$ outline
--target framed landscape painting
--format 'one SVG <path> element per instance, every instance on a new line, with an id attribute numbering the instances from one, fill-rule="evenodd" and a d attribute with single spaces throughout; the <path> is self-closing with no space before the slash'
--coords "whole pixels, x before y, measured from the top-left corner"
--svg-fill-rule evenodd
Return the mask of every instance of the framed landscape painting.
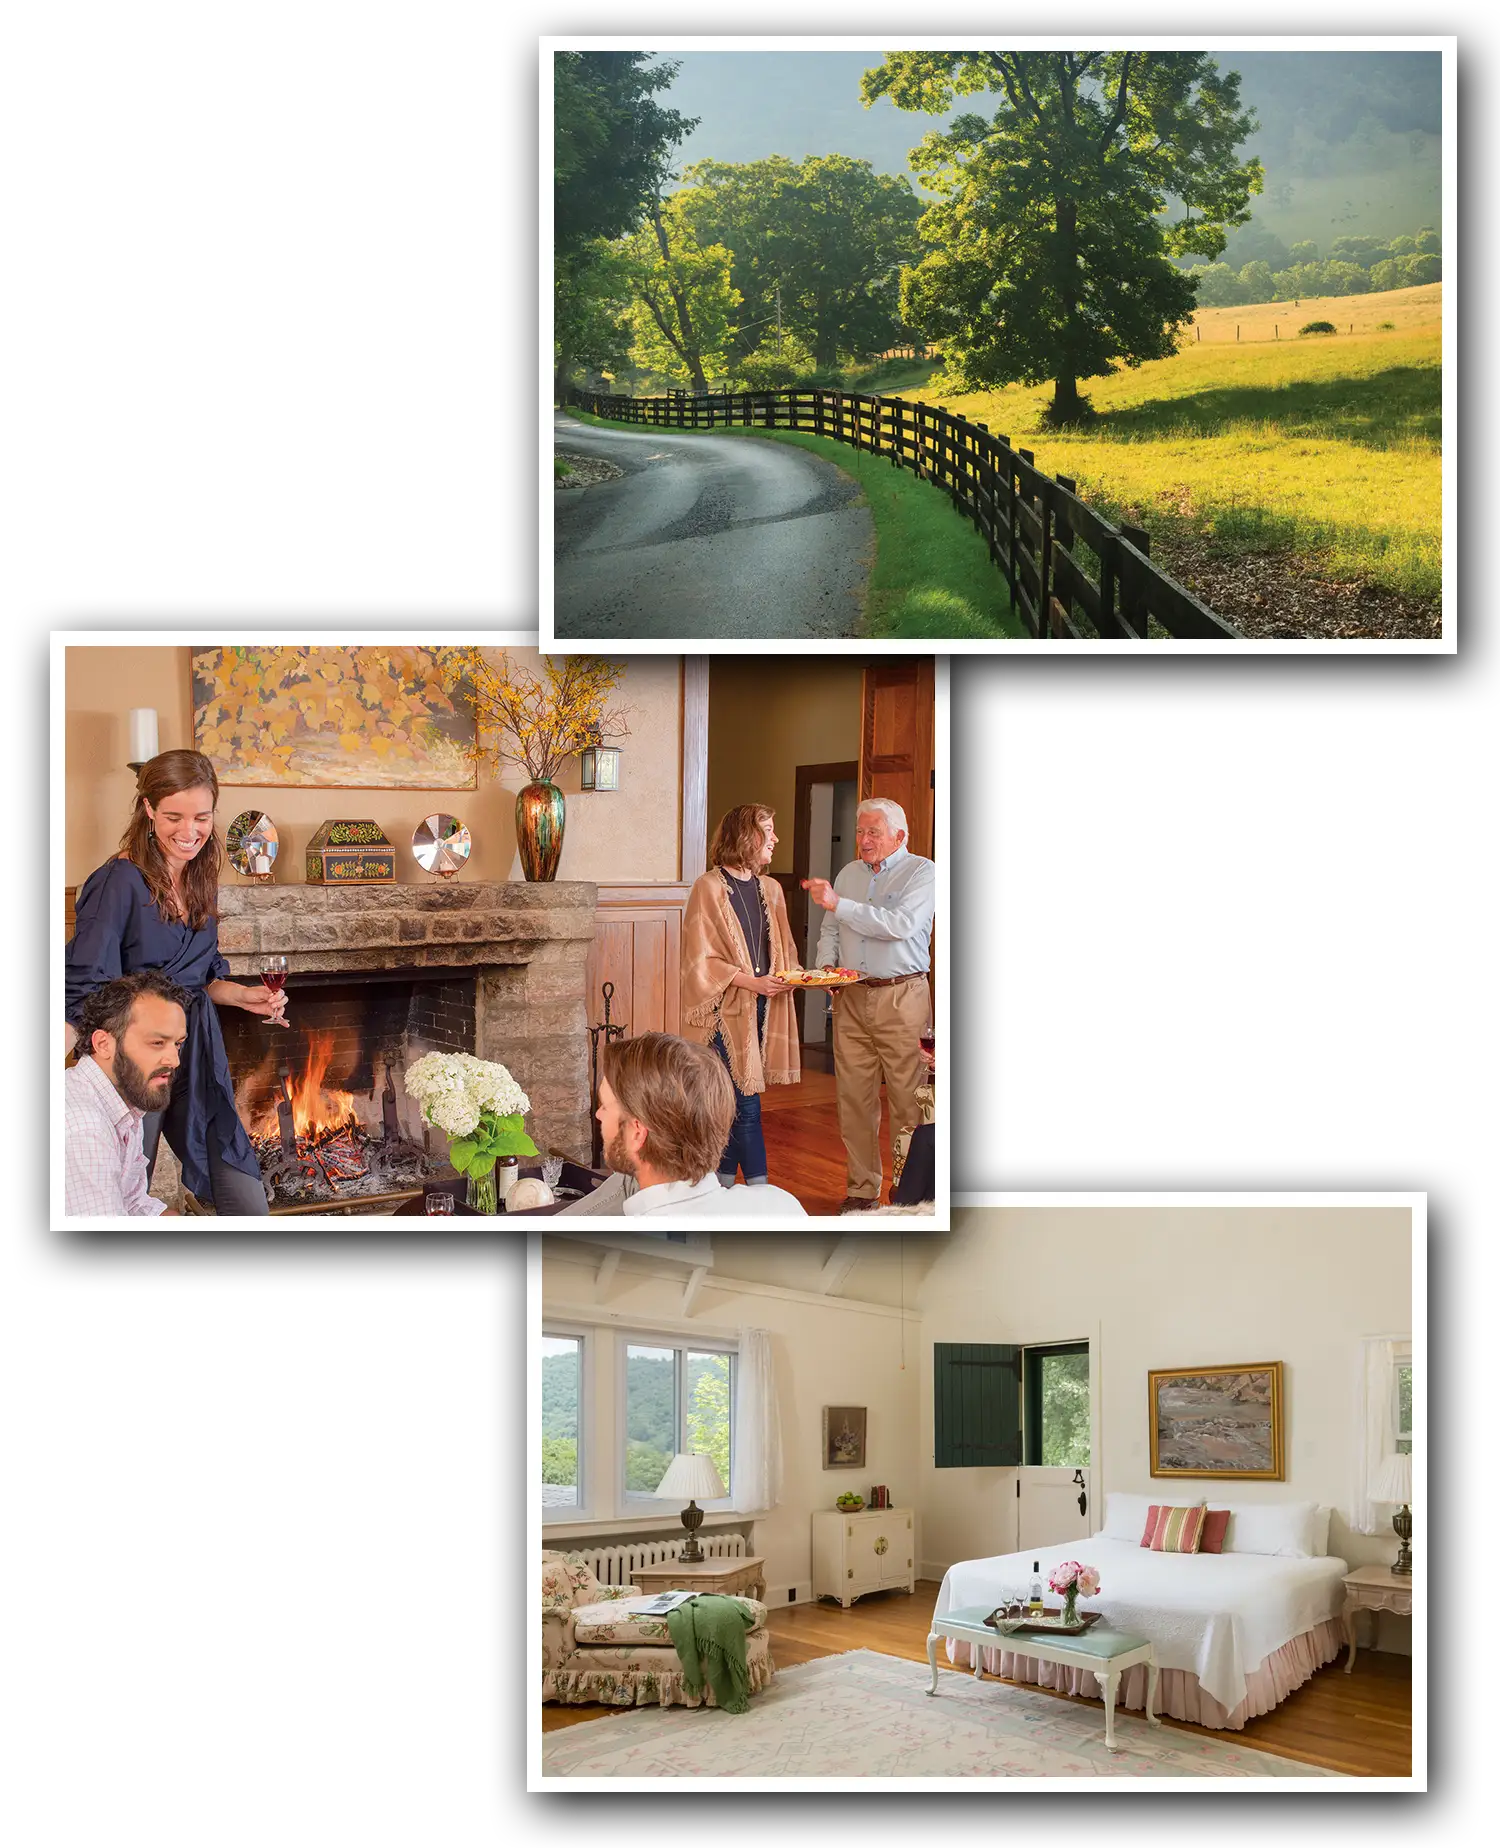
<path id="1" fill-rule="evenodd" d="M 863 1468 L 865 1464 L 867 1407 L 831 1406 L 823 1410 L 823 1468 Z"/>
<path id="2" fill-rule="evenodd" d="M 476 719 L 466 683 L 444 673 L 437 650 L 416 647 L 308 648 L 224 647 L 192 651 L 194 745 L 212 761 L 221 784 L 266 787 L 392 788 L 470 790 L 477 788 Z"/>
<path id="3" fill-rule="evenodd" d="M 1150 1474 L 1154 1477 L 1186 1477 L 1256 1480 L 1284 1480 L 1282 1362 L 1247 1365 L 1152 1370 L 1149 1374 Z"/>

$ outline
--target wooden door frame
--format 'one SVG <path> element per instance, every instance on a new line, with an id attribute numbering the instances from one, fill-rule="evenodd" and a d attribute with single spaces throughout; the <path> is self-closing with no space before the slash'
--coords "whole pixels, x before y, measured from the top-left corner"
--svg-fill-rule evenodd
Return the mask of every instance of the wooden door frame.
<path id="1" fill-rule="evenodd" d="M 800 882 L 809 876 L 811 814 L 811 793 L 815 784 L 854 781 L 857 790 L 860 771 L 859 761 L 847 760 L 839 762 L 797 765 L 795 775 L 792 874 L 785 888 L 789 923 L 795 944 L 802 944 L 808 921 L 808 898 Z M 805 1043 L 805 1009 L 807 997 L 803 992 L 795 997 L 799 1042 Z"/>
<path id="2" fill-rule="evenodd" d="M 680 881 L 689 885 L 707 869 L 707 846 L 709 679 L 709 657 L 685 655 L 682 660 L 682 793 L 679 855 Z"/>

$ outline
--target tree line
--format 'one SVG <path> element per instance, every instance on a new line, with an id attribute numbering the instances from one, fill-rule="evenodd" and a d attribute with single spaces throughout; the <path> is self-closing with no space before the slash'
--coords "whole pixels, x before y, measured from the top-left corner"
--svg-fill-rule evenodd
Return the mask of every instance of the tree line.
<path id="1" fill-rule="evenodd" d="M 1334 240 L 1325 259 L 1314 241 L 1306 240 L 1279 247 L 1284 262 L 1273 268 L 1275 251 L 1235 268 L 1221 261 L 1193 269 L 1198 301 L 1202 306 L 1231 306 L 1323 296 L 1353 295 L 1435 283 L 1442 278 L 1441 241 L 1438 231 L 1424 227 L 1415 233 L 1384 240 L 1362 236 L 1345 236 Z"/>
<path id="2" fill-rule="evenodd" d="M 557 114 L 558 170 L 569 175 L 569 197 L 556 208 L 556 338 L 559 385 L 579 370 L 639 375 L 701 392 L 729 384 L 758 389 L 833 370 L 844 360 L 877 352 L 902 338 L 899 295 L 902 266 L 918 257 L 917 225 L 923 210 L 907 179 L 877 174 L 868 162 L 837 155 L 731 164 L 706 159 L 671 175 L 671 151 L 694 124 L 653 102 L 675 67 L 649 65 L 640 53 L 564 53 Z M 579 181 L 595 166 L 618 178 L 612 163 L 617 142 L 635 151 L 653 137 L 655 157 L 634 163 L 627 184 L 595 193 Z M 608 122 L 643 112 L 638 130 L 609 131 Z"/>

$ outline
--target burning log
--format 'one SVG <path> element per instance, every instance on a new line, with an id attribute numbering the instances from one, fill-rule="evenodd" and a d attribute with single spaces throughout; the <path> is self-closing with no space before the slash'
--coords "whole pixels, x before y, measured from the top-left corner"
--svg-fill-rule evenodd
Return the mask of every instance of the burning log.
<path id="1" fill-rule="evenodd" d="M 313 1150 L 317 1163 L 329 1185 L 336 1190 L 370 1173 L 370 1165 L 357 1143 L 352 1129 L 346 1129 L 335 1134 L 325 1141 L 315 1145 Z"/>
<path id="2" fill-rule="evenodd" d="M 280 1146 L 284 1155 L 296 1156 L 296 1129 L 290 1077 L 283 1071 L 280 1082 L 281 1092 L 276 1104 Z"/>

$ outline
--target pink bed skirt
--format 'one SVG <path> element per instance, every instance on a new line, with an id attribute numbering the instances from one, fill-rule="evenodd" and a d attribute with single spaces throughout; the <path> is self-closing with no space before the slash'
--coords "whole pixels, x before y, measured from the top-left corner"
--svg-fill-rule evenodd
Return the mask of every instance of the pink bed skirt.
<path id="1" fill-rule="evenodd" d="M 1229 1712 L 1201 1688 L 1198 1677 L 1189 1671 L 1162 1668 L 1158 1674 L 1155 1712 L 1217 1730 L 1241 1730 L 1248 1720 L 1269 1712 L 1320 1668 L 1335 1659 L 1345 1642 L 1341 1622 L 1332 1618 L 1286 1642 L 1247 1676 L 1245 1698 Z M 982 1649 L 984 1670 L 1011 1680 L 1059 1690 L 1075 1696 L 1103 1698 L 1094 1672 L 1046 1662 L 998 1648 Z M 1121 1675 L 1117 1693 L 1117 1707 L 1145 1709 L 1147 1668 L 1140 1664 Z M 950 1662 L 972 1667 L 969 1644 L 951 1639 L 946 1643 Z"/>

